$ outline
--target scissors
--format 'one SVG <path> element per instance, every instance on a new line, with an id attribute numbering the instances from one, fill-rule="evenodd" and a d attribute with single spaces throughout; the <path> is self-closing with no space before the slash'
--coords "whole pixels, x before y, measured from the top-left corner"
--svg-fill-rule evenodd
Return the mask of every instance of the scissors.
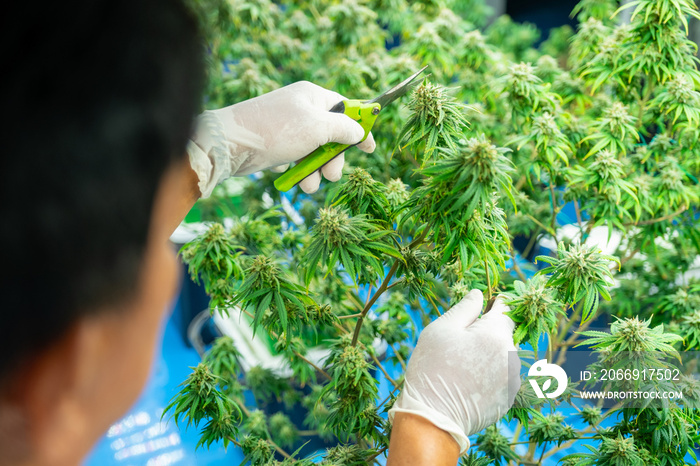
<path id="1" fill-rule="evenodd" d="M 427 67 L 427 65 L 405 80 L 370 101 L 352 100 L 343 100 L 332 107 L 329 112 L 342 113 L 357 121 L 365 131 L 362 141 L 367 138 L 381 110 L 389 104 L 406 93 L 412 83 Z M 279 190 L 285 192 L 287 191 L 350 147 L 351 145 L 332 142 L 321 146 L 306 156 L 276 179 L 273 185 Z"/>

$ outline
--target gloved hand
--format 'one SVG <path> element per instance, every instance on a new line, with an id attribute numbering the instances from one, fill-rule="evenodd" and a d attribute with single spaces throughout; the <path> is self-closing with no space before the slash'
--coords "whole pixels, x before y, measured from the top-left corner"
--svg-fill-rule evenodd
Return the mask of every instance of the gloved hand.
<path id="1" fill-rule="evenodd" d="M 480 431 L 500 419 L 510 407 L 520 386 L 520 363 L 512 338 L 514 323 L 504 312 L 509 310 L 501 298 L 497 298 L 490 312 L 478 319 L 483 303 L 482 292 L 476 289 L 469 292 L 464 299 L 424 329 L 409 361 L 403 389 L 389 414 L 390 421 L 396 412 L 406 412 L 423 417 L 439 428 L 449 432 L 459 444 L 461 455 L 470 447 L 468 436 Z"/>
<path id="2" fill-rule="evenodd" d="M 190 162 L 199 179 L 199 187 L 203 198 L 208 197 L 219 182 L 233 175 L 246 175 L 268 168 L 277 167 L 276 171 L 284 171 L 289 163 L 302 158 L 320 146 L 329 142 L 356 144 L 364 137 L 364 130 L 357 122 L 344 114 L 330 113 L 329 109 L 345 98 L 341 95 L 303 80 L 263 95 L 218 110 L 206 111 L 198 117 L 196 130 L 188 146 Z M 340 179 L 345 157 L 341 154 L 321 169 L 325 178 L 332 182 Z M 321 178 L 318 170 L 299 183 L 304 192 L 311 193 L 318 189 Z M 366 140 L 356 146 L 363 151 L 371 152 L 376 148 L 371 132 Z"/>

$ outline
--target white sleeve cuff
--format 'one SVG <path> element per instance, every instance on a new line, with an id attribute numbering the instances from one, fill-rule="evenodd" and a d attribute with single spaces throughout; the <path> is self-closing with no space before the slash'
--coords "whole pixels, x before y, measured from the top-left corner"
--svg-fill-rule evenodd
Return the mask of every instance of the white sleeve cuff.
<path id="1" fill-rule="evenodd" d="M 200 180 L 198 184 L 202 199 L 210 196 L 217 184 L 233 175 L 241 161 L 232 168 L 232 151 L 235 147 L 227 140 L 223 125 L 221 121 L 214 111 L 206 111 L 197 118 L 197 124 L 194 136 L 188 143 L 187 148 L 191 167 Z"/>
<path id="2" fill-rule="evenodd" d="M 193 141 L 189 140 L 186 148 L 191 167 L 196 174 L 199 180 L 198 185 L 202 198 L 206 198 L 210 196 L 217 183 L 211 183 L 212 168 L 212 164 L 206 153 L 196 144 Z"/>

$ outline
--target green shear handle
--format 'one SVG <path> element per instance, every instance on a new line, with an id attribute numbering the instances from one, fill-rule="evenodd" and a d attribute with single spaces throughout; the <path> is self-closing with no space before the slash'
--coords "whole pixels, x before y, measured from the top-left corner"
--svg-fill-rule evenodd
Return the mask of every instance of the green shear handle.
<path id="1" fill-rule="evenodd" d="M 274 181 L 274 186 L 280 191 L 287 191 L 350 147 L 351 145 L 332 142 L 321 146 L 305 157 L 294 166 L 286 171 Z M 381 109 L 381 105 L 376 102 L 365 102 L 358 100 L 344 100 L 335 105 L 330 111 L 337 113 L 343 113 L 358 122 L 365 131 L 363 138 L 358 143 L 364 141 L 369 134 Z"/>

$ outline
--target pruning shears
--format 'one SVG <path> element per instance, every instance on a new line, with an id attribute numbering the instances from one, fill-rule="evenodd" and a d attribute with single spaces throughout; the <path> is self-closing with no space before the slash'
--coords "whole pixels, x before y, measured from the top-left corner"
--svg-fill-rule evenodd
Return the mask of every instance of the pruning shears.
<path id="1" fill-rule="evenodd" d="M 370 101 L 352 100 L 343 100 L 332 107 L 329 111 L 336 113 L 343 113 L 359 123 L 365 131 L 362 141 L 367 138 L 381 110 L 389 104 L 406 93 L 413 82 L 428 66 L 421 69 L 400 83 Z M 308 176 L 322 167 L 351 146 L 351 145 L 332 142 L 321 146 L 306 156 L 276 179 L 274 184 L 277 189 L 284 192 L 289 190 Z"/>

